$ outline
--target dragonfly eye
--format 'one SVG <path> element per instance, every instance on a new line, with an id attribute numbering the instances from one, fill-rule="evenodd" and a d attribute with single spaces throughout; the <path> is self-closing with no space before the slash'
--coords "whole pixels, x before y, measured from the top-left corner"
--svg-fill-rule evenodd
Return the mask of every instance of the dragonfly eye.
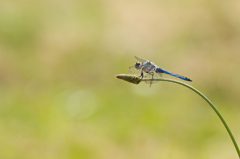
<path id="1" fill-rule="evenodd" d="M 141 63 L 140 62 L 136 62 L 135 64 L 135 68 L 138 69 L 140 69 L 141 65 Z"/>

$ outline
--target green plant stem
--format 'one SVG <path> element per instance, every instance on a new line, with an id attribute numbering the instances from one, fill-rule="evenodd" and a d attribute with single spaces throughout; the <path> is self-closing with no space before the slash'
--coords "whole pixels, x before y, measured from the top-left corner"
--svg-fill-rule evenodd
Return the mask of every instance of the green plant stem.
<path id="1" fill-rule="evenodd" d="M 236 142 L 233 135 L 224 119 L 220 113 L 210 100 L 199 91 L 193 87 L 189 85 L 182 82 L 176 80 L 168 79 L 161 78 L 159 79 L 153 79 L 154 82 L 155 81 L 164 81 L 176 83 L 184 86 L 190 89 L 202 97 L 212 108 L 218 116 L 222 122 L 226 129 L 235 147 L 238 154 L 239 159 L 240 157 L 240 151 Z M 152 79 L 142 79 L 142 81 L 147 81 L 152 80 Z"/>

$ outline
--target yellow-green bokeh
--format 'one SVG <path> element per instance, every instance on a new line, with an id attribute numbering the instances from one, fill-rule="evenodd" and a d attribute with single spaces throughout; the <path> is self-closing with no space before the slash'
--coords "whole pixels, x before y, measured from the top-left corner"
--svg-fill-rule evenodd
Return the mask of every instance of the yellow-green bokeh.
<path id="1" fill-rule="evenodd" d="M 137 55 L 155 62 L 158 66 L 175 73 L 189 77 L 193 80 L 190 84 L 206 95 L 216 106 L 224 117 L 237 141 L 240 145 L 240 97 L 240 62 L 240 2 L 232 0 L 228 1 L 209 1 L 205 0 L 187 1 L 146 0 L 142 1 L 78 0 L 51 0 L 45 1 L 35 0 L 1 0 L 0 5 L 0 158 L 7 159 L 124 159 L 211 159 L 239 158 L 223 125 L 211 108 L 198 96 L 186 88 L 172 83 L 160 82 L 151 86 L 142 83 L 135 85 L 115 79 L 115 74 L 128 73 L 127 68 L 136 62 L 133 56 Z M 167 78 L 174 78 L 167 75 L 163 76 Z"/>

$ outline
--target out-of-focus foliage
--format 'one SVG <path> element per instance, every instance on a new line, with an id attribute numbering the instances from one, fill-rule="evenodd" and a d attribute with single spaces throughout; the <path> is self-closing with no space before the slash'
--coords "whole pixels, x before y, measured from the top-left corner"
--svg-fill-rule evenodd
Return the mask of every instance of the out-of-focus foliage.
<path id="1" fill-rule="evenodd" d="M 194 93 L 179 85 L 163 82 L 155 83 L 151 88 L 144 84 L 135 85 L 115 79 L 115 74 L 128 73 L 127 68 L 137 62 L 132 55 L 137 55 L 150 60 L 165 69 L 189 77 L 194 81 L 190 84 L 205 94 L 217 107 L 229 125 L 238 143 L 240 143 L 240 97 L 240 62 L 240 2 L 235 0 L 225 1 L 210 1 L 206 0 L 186 1 L 146 0 L 142 1 L 80 0 L 43 1 L 37 0 L 0 0 L 0 158 L 5 159 L 133 159 L 213 159 L 239 158 L 226 131 L 220 121 L 208 105 Z M 174 78 L 167 75 L 163 77 Z"/>

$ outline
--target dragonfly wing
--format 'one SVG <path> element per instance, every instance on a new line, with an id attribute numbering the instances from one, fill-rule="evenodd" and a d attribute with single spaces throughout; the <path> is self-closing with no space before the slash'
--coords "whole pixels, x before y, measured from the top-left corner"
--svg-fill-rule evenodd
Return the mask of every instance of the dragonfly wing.
<path id="1" fill-rule="evenodd" d="M 147 80 L 146 82 L 145 80 L 145 83 L 150 84 L 154 84 L 158 82 L 158 81 Z M 148 73 L 145 75 L 145 78 L 150 79 L 152 79 L 152 75 Z M 157 73 L 154 73 L 153 78 L 154 78 L 158 77 Z"/>
<path id="2" fill-rule="evenodd" d="M 161 78 L 162 77 L 162 73 L 158 73 L 154 72 L 153 78 Z M 145 83 L 150 84 L 154 84 L 158 82 L 159 81 L 155 81 L 147 80 L 149 81 L 145 81 Z M 145 77 L 145 78 L 149 79 L 152 79 L 152 75 L 150 74 L 146 74 Z"/>
<path id="3" fill-rule="evenodd" d="M 154 76 L 156 78 L 161 78 L 162 77 L 162 73 L 156 73 L 155 71 Z"/>
<path id="4" fill-rule="evenodd" d="M 140 74 L 140 70 L 136 69 L 135 66 L 132 66 L 128 68 L 128 71 L 132 73 L 136 73 Z"/>
<path id="5" fill-rule="evenodd" d="M 134 57 L 139 61 L 143 63 L 149 61 L 149 60 L 139 57 L 135 55 Z"/>

